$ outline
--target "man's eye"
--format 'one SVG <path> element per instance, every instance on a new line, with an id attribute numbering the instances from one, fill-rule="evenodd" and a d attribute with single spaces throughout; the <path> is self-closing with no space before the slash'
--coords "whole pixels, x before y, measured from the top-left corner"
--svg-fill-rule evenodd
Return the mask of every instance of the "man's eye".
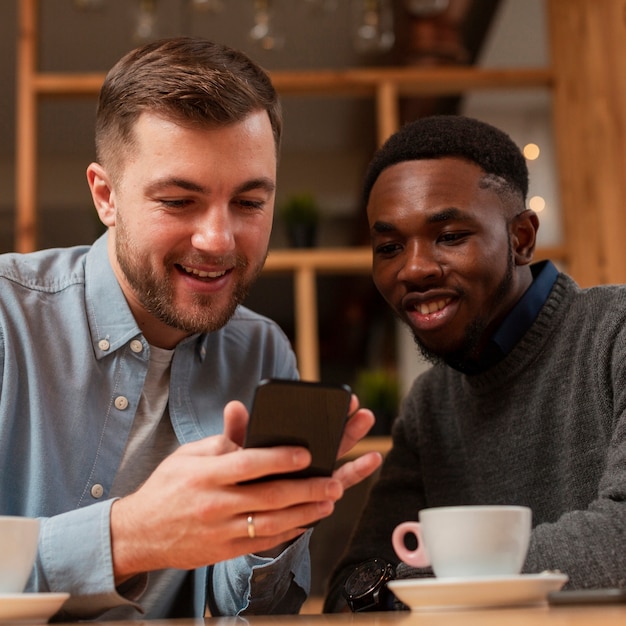
<path id="1" fill-rule="evenodd" d="M 377 245 L 373 248 L 375 253 L 381 255 L 390 255 L 400 250 L 400 245 L 395 243 L 385 243 L 383 244 Z"/>
<path id="2" fill-rule="evenodd" d="M 449 233 L 444 233 L 439 236 L 439 241 L 443 243 L 456 243 L 462 240 L 468 236 L 468 232 L 447 232 Z"/>
<path id="3" fill-rule="evenodd" d="M 191 201 L 187 199 L 161 199 L 160 202 L 163 205 L 169 208 L 176 209 L 184 208 L 188 206 Z"/>
<path id="4" fill-rule="evenodd" d="M 264 208 L 265 204 L 265 201 L 259 200 L 243 199 L 239 199 L 235 202 L 244 209 L 256 209 L 256 210 Z"/>

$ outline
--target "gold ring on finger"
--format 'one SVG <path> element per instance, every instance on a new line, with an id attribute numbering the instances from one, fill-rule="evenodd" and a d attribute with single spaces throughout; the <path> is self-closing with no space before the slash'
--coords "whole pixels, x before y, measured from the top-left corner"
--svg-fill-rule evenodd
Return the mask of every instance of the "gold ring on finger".
<path id="1" fill-rule="evenodd" d="M 247 515 L 247 530 L 248 536 L 250 539 L 254 539 L 256 535 L 256 530 L 254 522 L 254 518 L 252 514 Z"/>

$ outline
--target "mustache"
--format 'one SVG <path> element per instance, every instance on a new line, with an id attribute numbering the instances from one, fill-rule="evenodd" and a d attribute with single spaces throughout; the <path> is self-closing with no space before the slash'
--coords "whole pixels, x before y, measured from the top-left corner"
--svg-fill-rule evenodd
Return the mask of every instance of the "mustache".
<path id="1" fill-rule="evenodd" d="M 244 257 L 239 255 L 227 255 L 223 256 L 207 255 L 206 254 L 181 257 L 172 254 L 165 257 L 164 264 L 168 267 L 173 267 L 177 265 L 188 266 L 211 266 L 241 269 L 247 268 L 249 264 L 248 260 Z"/>

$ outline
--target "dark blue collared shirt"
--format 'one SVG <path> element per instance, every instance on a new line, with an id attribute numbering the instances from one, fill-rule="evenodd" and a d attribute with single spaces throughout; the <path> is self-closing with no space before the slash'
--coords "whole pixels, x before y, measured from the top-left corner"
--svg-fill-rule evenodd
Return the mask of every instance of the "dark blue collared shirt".
<path id="1" fill-rule="evenodd" d="M 558 270 L 551 261 L 547 260 L 532 265 L 531 270 L 534 280 L 514 307 L 504 319 L 489 341 L 482 355 L 477 361 L 462 367 L 455 365 L 456 368 L 468 374 L 477 374 L 494 365 L 508 354 L 531 326 L 548 297 L 558 275 Z"/>

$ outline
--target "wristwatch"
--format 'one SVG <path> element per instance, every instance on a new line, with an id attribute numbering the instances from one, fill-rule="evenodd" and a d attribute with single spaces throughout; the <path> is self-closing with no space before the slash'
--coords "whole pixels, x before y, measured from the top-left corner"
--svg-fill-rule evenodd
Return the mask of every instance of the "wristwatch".
<path id="1" fill-rule="evenodd" d="M 386 583 L 395 577 L 395 567 L 381 558 L 373 558 L 357 566 L 347 579 L 344 586 L 343 594 L 352 612 L 377 611 L 389 610 L 391 593 L 388 589 Z"/>

